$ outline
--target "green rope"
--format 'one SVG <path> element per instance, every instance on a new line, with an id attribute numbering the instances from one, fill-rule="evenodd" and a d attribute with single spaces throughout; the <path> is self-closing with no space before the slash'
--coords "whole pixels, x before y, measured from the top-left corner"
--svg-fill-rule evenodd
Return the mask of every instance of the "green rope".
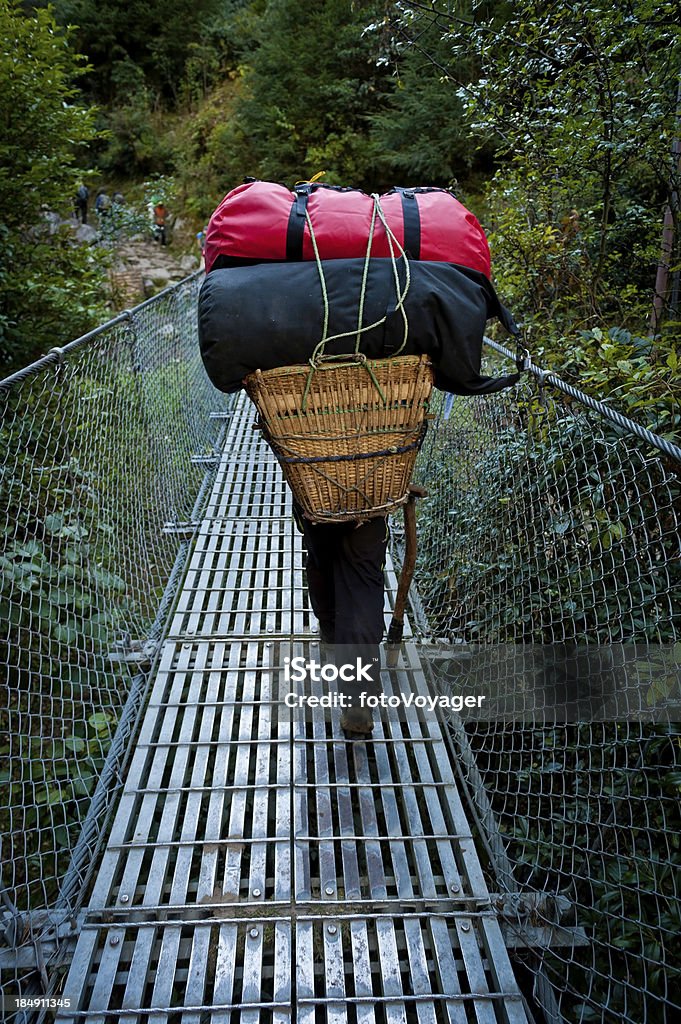
<path id="1" fill-rule="evenodd" d="M 398 355 L 405 347 L 408 337 L 408 319 L 404 308 L 403 301 L 409 289 L 411 281 L 410 266 L 403 247 L 397 240 L 388 224 L 381 206 L 378 194 L 373 194 L 375 209 L 385 229 L 391 256 L 391 261 L 398 300 L 396 307 L 401 313 L 404 325 L 403 342 L 393 355 Z M 399 249 L 399 258 L 404 258 L 405 266 L 405 285 L 402 297 L 400 297 L 399 284 L 399 277 L 393 244 Z"/>
<path id="2" fill-rule="evenodd" d="M 358 314 L 357 331 L 355 347 L 355 355 L 359 355 L 359 350 L 361 339 L 365 295 L 368 276 L 369 264 L 374 235 L 377 210 L 378 204 L 376 200 L 376 196 L 372 194 L 373 203 L 371 220 L 366 253 L 365 255 L 359 301 L 358 306 Z"/>
<path id="3" fill-rule="evenodd" d="M 311 368 L 307 376 L 302 398 L 301 407 L 302 414 L 306 412 L 307 405 L 307 401 L 311 384 L 313 374 L 317 368 L 311 358 L 310 362 Z"/>
<path id="4" fill-rule="evenodd" d="M 384 406 L 387 404 L 387 399 L 382 390 L 371 366 L 365 355 L 357 352 L 358 364 L 363 365 L 369 374 L 374 384 L 374 385 L 380 396 Z"/>
<path id="5" fill-rule="evenodd" d="M 329 303 L 322 263 L 315 234 L 309 213 L 306 206 L 305 213 L 307 225 L 309 230 L 321 286 L 324 312 L 324 318 L 322 336 L 321 340 L 314 349 L 310 362 L 313 368 L 315 368 L 317 355 L 318 351 L 324 352 L 327 339 L 329 316 Z"/>
<path id="6" fill-rule="evenodd" d="M 403 342 L 393 355 L 398 355 L 405 347 L 408 336 L 408 322 L 404 302 L 410 286 L 411 278 L 409 263 L 404 250 L 387 223 L 378 194 L 372 194 L 373 206 L 368 242 L 364 262 L 358 309 L 357 331 L 342 332 L 332 336 L 328 336 L 329 316 L 329 301 L 322 262 L 312 222 L 307 208 L 305 214 L 320 281 L 324 314 L 322 336 L 309 359 L 310 369 L 306 381 L 301 404 L 301 411 L 305 413 L 313 375 L 319 367 L 319 362 L 349 361 L 347 355 L 327 355 L 325 350 L 328 343 L 355 335 L 356 339 L 354 354 L 357 365 L 363 365 L 367 370 L 385 406 L 387 400 L 364 354 L 359 351 L 362 334 L 372 330 L 386 322 L 387 314 L 372 324 L 362 326 L 365 299 L 371 255 L 377 218 L 381 221 L 387 236 L 397 300 L 395 309 L 400 311 L 404 324 Z M 401 289 L 397 264 L 397 259 L 405 259 L 405 284 Z"/>

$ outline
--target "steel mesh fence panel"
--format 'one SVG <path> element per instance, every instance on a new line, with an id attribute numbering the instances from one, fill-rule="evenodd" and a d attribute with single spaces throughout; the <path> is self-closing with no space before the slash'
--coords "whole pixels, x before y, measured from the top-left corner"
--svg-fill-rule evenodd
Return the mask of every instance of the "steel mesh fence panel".
<path id="1" fill-rule="evenodd" d="M 681 957 L 679 921 L 679 732 L 673 727 L 647 726 L 634 722 L 529 727 L 480 724 L 459 737 L 460 749 L 471 751 L 476 768 L 462 767 L 465 782 L 479 814 L 493 820 L 517 893 L 542 893 L 542 907 L 520 905 L 513 924 L 522 938 L 528 935 L 528 924 L 543 927 L 545 934 L 524 939 L 528 948 L 517 953 L 517 959 L 552 983 L 560 1020 L 652 1022 L 674 1020 L 681 1005 L 678 986 Z"/>
<path id="2" fill-rule="evenodd" d="M 195 323 L 199 277 L 192 278 L 1 384 L 3 462 L 0 479 L 0 711 L 2 774 L 0 825 L 2 848 L 2 931 L 5 945 L 20 947 L 30 942 L 56 906 L 71 913 L 83 899 L 94 862 L 91 849 L 81 850 L 80 867 L 73 872 L 72 856 L 90 811 L 89 844 L 100 838 L 102 820 L 120 779 L 115 765 L 108 771 L 110 793 L 96 792 L 131 693 L 144 682 L 159 639 L 163 609 L 172 597 L 169 583 L 186 547 L 181 530 L 191 522 L 221 424 L 209 415 L 229 404 L 208 382 L 199 359 Z M 3 992 L 15 975 L 10 968 L 3 971 Z"/>
<path id="3" fill-rule="evenodd" d="M 554 394 L 538 394 L 529 383 L 510 393 L 448 401 L 441 395 L 437 396 L 436 422 L 420 455 L 415 478 L 430 492 L 419 518 L 420 548 L 418 586 L 432 632 L 449 640 L 486 643 L 629 642 L 670 642 L 679 631 L 678 589 L 681 577 L 678 554 L 679 502 L 678 465 L 588 410 L 565 404 Z"/>
<path id="4" fill-rule="evenodd" d="M 436 688 L 459 669 L 466 651 L 476 652 L 492 678 L 506 652 L 555 650 L 557 666 L 590 650 L 591 671 L 597 651 L 606 665 L 617 645 L 637 644 L 651 662 L 679 640 L 679 463 L 667 444 L 664 451 L 543 381 L 541 376 L 504 393 L 478 398 L 436 397 L 435 419 L 419 459 L 415 478 L 430 494 L 418 509 L 419 557 L 415 582 L 425 651 L 432 650 L 432 681 Z M 502 911 L 517 934 L 515 957 L 534 979 L 536 998 L 548 1022 L 622 1021 L 653 1024 L 674 1019 L 681 1009 L 681 847 L 681 726 L 633 720 L 556 722 L 538 713 L 530 721 L 465 721 L 450 713 L 450 727 L 460 776 L 487 853 L 491 888 L 514 899 Z M 664 677 L 653 685 L 672 690 L 679 680 Z"/>

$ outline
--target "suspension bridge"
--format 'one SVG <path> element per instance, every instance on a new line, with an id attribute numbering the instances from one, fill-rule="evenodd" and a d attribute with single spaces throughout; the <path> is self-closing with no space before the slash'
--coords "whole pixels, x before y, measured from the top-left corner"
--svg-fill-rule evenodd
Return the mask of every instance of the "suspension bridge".
<path id="1" fill-rule="evenodd" d="M 301 545 L 286 487 L 244 395 L 226 398 L 210 386 L 199 364 L 194 311 L 201 279 L 198 274 L 1 382 L 5 459 L 0 492 L 3 524 L 0 660 L 3 759 L 0 985 L 7 1020 L 154 1024 L 216 1022 L 492 1022 L 663 1021 L 678 1011 L 679 891 L 678 731 L 665 720 L 479 721 L 421 706 L 382 709 L 370 741 L 345 741 L 336 709 L 288 707 L 283 658 L 320 656 L 318 629 L 307 602 Z M 535 369 L 513 391 L 473 400 L 440 396 L 416 475 L 430 490 L 419 514 L 420 555 L 400 657 L 385 660 L 380 678 L 384 694 L 430 696 L 480 648 L 493 674 L 508 650 L 564 649 L 645 650 L 648 668 L 677 640 L 679 449 L 549 375 Z M 386 576 L 386 624 L 390 619 L 403 547 L 398 516 Z M 676 682 L 666 667 L 646 684 L 656 703 L 673 699 Z M 509 353 L 490 342 L 488 359 L 503 362 Z"/>

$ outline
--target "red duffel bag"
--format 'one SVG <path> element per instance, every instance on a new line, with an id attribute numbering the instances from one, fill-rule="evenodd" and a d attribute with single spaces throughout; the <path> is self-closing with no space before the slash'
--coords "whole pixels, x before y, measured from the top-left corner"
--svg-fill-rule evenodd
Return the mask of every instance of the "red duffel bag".
<path id="1" fill-rule="evenodd" d="M 360 190 L 313 183 L 298 184 L 293 191 L 280 184 L 252 180 L 229 192 L 212 215 L 207 230 L 205 246 L 206 271 L 269 261 L 307 261 L 316 258 L 306 216 L 312 223 L 320 260 L 365 257 L 374 213 L 373 198 Z M 395 188 L 380 197 L 380 203 L 387 223 L 397 242 L 411 259 L 450 263 L 477 270 L 490 277 L 490 255 L 486 237 L 477 219 L 447 189 L 425 188 Z M 389 240 L 384 226 L 379 219 L 374 222 L 371 256 L 377 258 L 391 256 Z"/>

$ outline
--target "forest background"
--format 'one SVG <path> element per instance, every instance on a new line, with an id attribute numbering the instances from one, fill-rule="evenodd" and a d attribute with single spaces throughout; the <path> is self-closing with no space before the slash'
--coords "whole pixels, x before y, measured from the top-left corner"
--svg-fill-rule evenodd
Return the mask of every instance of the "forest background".
<path id="1" fill-rule="evenodd" d="M 292 184 L 324 170 L 324 181 L 379 191 L 398 183 L 448 186 L 479 215 L 491 241 L 496 289 L 517 315 L 535 359 L 669 437 L 678 428 L 679 251 L 678 247 L 680 3 L 575 1 L 570 5 L 523 0 L 516 3 L 447 2 L 396 3 L 325 0 L 305 7 L 287 0 L 57 0 L 50 5 L 1 0 L 0 112 L 4 129 L 0 147 L 0 365 L 2 376 L 108 317 L 105 277 L 108 246 L 75 246 L 71 230 L 50 231 L 46 211 L 69 215 L 78 183 L 120 188 L 134 207 L 160 189 L 191 228 L 185 237 L 191 241 L 224 194 L 248 175 Z"/>

